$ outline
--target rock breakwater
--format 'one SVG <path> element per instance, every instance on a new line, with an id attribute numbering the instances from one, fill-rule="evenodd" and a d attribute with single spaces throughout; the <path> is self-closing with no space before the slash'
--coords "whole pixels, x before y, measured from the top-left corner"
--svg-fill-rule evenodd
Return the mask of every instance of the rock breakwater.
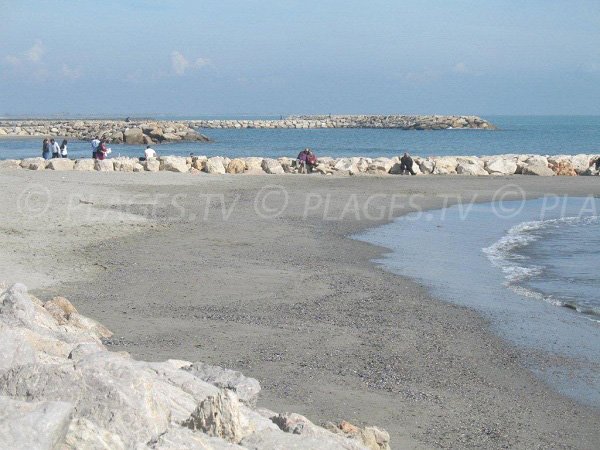
<path id="1" fill-rule="evenodd" d="M 114 120 L 25 120 L 23 121 L 0 121 L 0 136 L 13 137 L 50 137 L 67 138 L 79 140 L 92 140 L 95 136 L 104 137 L 109 143 L 116 144 L 124 143 L 137 145 L 148 144 L 157 144 L 165 142 L 191 141 L 208 142 L 209 138 L 197 132 L 193 125 L 185 121 L 136 121 Z"/>
<path id="2" fill-rule="evenodd" d="M 134 158 L 120 157 L 103 160 L 83 159 L 76 160 L 62 159 L 45 160 L 41 158 L 31 158 L 20 160 L 0 160 L 0 169 L 8 170 L 13 169 L 74 171 L 89 171 L 154 172 L 165 171 L 187 173 L 232 174 L 299 174 L 295 159 L 283 157 L 279 159 L 255 157 L 238 158 L 197 156 L 189 157 L 165 156 L 142 161 Z M 534 155 L 499 155 L 478 157 L 474 156 L 414 157 L 413 169 L 417 175 L 458 175 L 481 176 L 522 175 L 549 176 L 565 176 L 598 175 L 595 163 L 600 155 L 581 154 L 552 156 Z M 324 175 L 351 175 L 358 176 L 377 175 L 384 176 L 401 174 L 400 157 L 379 157 L 375 158 L 361 157 L 342 158 L 320 157 L 313 173 Z"/>
<path id="3" fill-rule="evenodd" d="M 391 128 L 407 130 L 473 129 L 495 130 L 495 126 L 489 122 L 477 116 L 470 116 L 414 115 L 327 115 L 305 116 L 291 116 L 277 120 L 200 120 L 190 122 L 196 127 L 201 128 L 216 129 L 269 128 L 307 129 L 312 128 Z"/>
<path id="4" fill-rule="evenodd" d="M 318 427 L 303 416 L 292 413 L 280 414 L 254 406 L 261 387 L 258 381 L 228 369 L 180 360 L 169 360 L 161 363 L 138 361 L 125 352 L 110 352 L 104 343 L 110 340 L 111 332 L 99 323 L 80 314 L 67 299 L 60 297 L 44 302 L 29 294 L 25 286 L 18 284 L 8 288 L 0 286 L 0 448 L 11 449 L 153 449 L 273 449 L 280 448 L 311 449 L 315 448 L 389 450 L 389 434 L 375 427 L 359 428 L 345 422 Z"/>

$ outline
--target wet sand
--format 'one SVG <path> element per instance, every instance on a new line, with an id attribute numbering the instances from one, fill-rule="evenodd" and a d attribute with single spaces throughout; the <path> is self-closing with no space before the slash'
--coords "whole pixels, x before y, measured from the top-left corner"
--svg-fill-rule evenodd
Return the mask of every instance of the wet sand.
<path id="1" fill-rule="evenodd" d="M 600 185 L 596 177 L 416 177 L 218 176 L 202 175 L 2 171 L 0 181 L 5 195 L 1 201 L 6 217 L 2 225 L 0 258 L 5 279 L 26 281 L 43 298 L 59 293 L 70 298 L 82 313 L 99 320 L 115 332 L 114 348 L 148 360 L 178 359 L 199 360 L 240 370 L 262 382 L 261 405 L 277 411 L 298 411 L 316 422 L 345 419 L 358 424 L 375 424 L 390 431 L 393 448 L 594 448 L 600 438 L 600 412 L 557 394 L 523 367 L 524 362 L 553 355 L 531 355 L 511 347 L 488 331 L 486 322 L 472 310 L 433 299 L 425 288 L 370 263 L 385 250 L 349 239 L 350 235 L 417 208 L 437 208 L 463 199 L 490 200 L 501 187 L 510 199 L 520 191 L 507 185 L 518 185 L 529 199 L 546 194 L 600 195 Z"/>

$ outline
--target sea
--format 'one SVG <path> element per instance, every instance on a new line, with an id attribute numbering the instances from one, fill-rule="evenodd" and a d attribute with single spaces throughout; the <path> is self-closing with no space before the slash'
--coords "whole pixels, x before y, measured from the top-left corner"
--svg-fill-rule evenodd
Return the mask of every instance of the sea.
<path id="1" fill-rule="evenodd" d="M 530 369 L 561 392 L 584 403 L 600 408 L 600 198 L 547 196 L 535 200 L 509 201 L 475 204 L 459 204 L 444 209 L 408 214 L 380 227 L 354 237 L 390 250 L 377 262 L 390 271 L 416 280 L 426 286 L 436 298 L 475 309 L 490 321 L 492 330 L 516 346 L 529 350 L 533 354 L 547 354 L 556 364 L 531 360 Z"/>
<path id="2" fill-rule="evenodd" d="M 155 146 L 159 154 L 184 156 L 195 155 L 241 157 L 251 156 L 272 157 L 294 157 L 305 147 L 311 147 L 318 156 L 344 157 L 355 156 L 373 157 L 382 156 L 395 156 L 407 151 L 415 155 L 426 156 L 467 155 L 486 155 L 516 153 L 541 154 L 600 154 L 600 116 L 484 116 L 500 129 L 495 131 L 460 129 L 423 131 L 419 130 L 373 129 L 210 129 L 199 130 L 213 140 L 209 143 L 173 143 Z M 0 159 L 18 159 L 41 156 L 41 138 L 12 139 L 4 137 L 0 142 Z M 70 141 L 68 147 L 71 158 L 91 157 L 90 142 Z M 144 146 L 112 145 L 112 156 L 119 155 L 137 157 L 142 155 Z M 161 119 L 209 119 L 214 117 L 161 117 Z M 278 117 L 256 117 L 262 119 L 268 118 L 279 119 Z M 236 117 L 217 117 L 221 119 Z"/>

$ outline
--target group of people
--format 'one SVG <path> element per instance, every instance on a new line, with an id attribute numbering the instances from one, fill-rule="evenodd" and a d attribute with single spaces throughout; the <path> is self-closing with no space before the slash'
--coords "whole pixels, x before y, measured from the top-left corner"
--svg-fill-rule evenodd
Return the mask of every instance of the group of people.
<path id="1" fill-rule="evenodd" d="M 47 160 L 54 158 L 68 158 L 67 144 L 67 140 L 65 138 L 60 145 L 56 141 L 53 137 L 50 139 L 46 138 L 43 140 L 42 151 L 42 157 Z"/>
<path id="2" fill-rule="evenodd" d="M 318 162 L 317 157 L 310 148 L 306 148 L 297 155 L 296 164 L 299 173 L 312 173 Z M 414 162 L 412 158 L 408 153 L 405 153 L 400 159 L 400 174 L 407 174 L 416 175 L 416 173 L 413 169 Z"/>
<path id="3" fill-rule="evenodd" d="M 43 158 L 47 160 L 53 158 L 68 158 L 67 145 L 67 141 L 65 138 L 60 145 L 53 139 L 44 138 L 43 142 L 42 153 Z M 299 173 L 312 173 L 319 162 L 316 155 L 310 148 L 306 148 L 297 155 L 296 164 Z M 93 159 L 103 160 L 111 153 L 111 149 L 106 146 L 107 140 L 97 136 L 91 141 L 92 155 Z M 400 174 L 410 173 L 412 175 L 416 175 L 413 169 L 413 160 L 408 153 L 404 153 L 400 160 Z M 149 159 L 158 157 L 155 151 L 149 144 L 144 151 L 144 156 L 139 158 L 140 161 L 145 161 Z M 600 167 L 600 159 L 590 162 L 590 165 L 595 164 L 597 171 Z"/>
<path id="4" fill-rule="evenodd" d="M 109 153 L 111 153 L 111 149 L 106 146 L 107 141 L 104 137 L 102 138 L 96 136 L 91 142 L 92 154 L 92 158 L 99 160 L 104 160 Z"/>
<path id="5" fill-rule="evenodd" d="M 296 165 L 299 173 L 312 173 L 318 162 L 317 157 L 310 148 L 306 148 L 300 152 L 297 157 L 296 161 Z"/>

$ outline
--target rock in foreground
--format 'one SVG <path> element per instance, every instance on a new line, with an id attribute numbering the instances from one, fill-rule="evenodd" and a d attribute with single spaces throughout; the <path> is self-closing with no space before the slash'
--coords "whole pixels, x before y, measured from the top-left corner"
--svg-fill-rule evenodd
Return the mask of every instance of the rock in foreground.
<path id="1" fill-rule="evenodd" d="M 137 361 L 124 352 L 110 352 L 102 342 L 112 333 L 100 324 L 80 314 L 66 298 L 58 297 L 44 303 L 28 293 L 24 285 L 17 284 L 0 292 L 0 449 L 219 449 L 224 448 L 281 449 L 389 449 L 389 435 L 374 427 L 358 428 L 345 423 L 336 426 L 329 424 L 327 429 L 316 426 L 303 416 L 292 414 L 279 414 L 254 407 L 260 388 L 258 381 L 245 377 L 241 373 L 205 364 L 174 360 L 158 363 Z"/>

